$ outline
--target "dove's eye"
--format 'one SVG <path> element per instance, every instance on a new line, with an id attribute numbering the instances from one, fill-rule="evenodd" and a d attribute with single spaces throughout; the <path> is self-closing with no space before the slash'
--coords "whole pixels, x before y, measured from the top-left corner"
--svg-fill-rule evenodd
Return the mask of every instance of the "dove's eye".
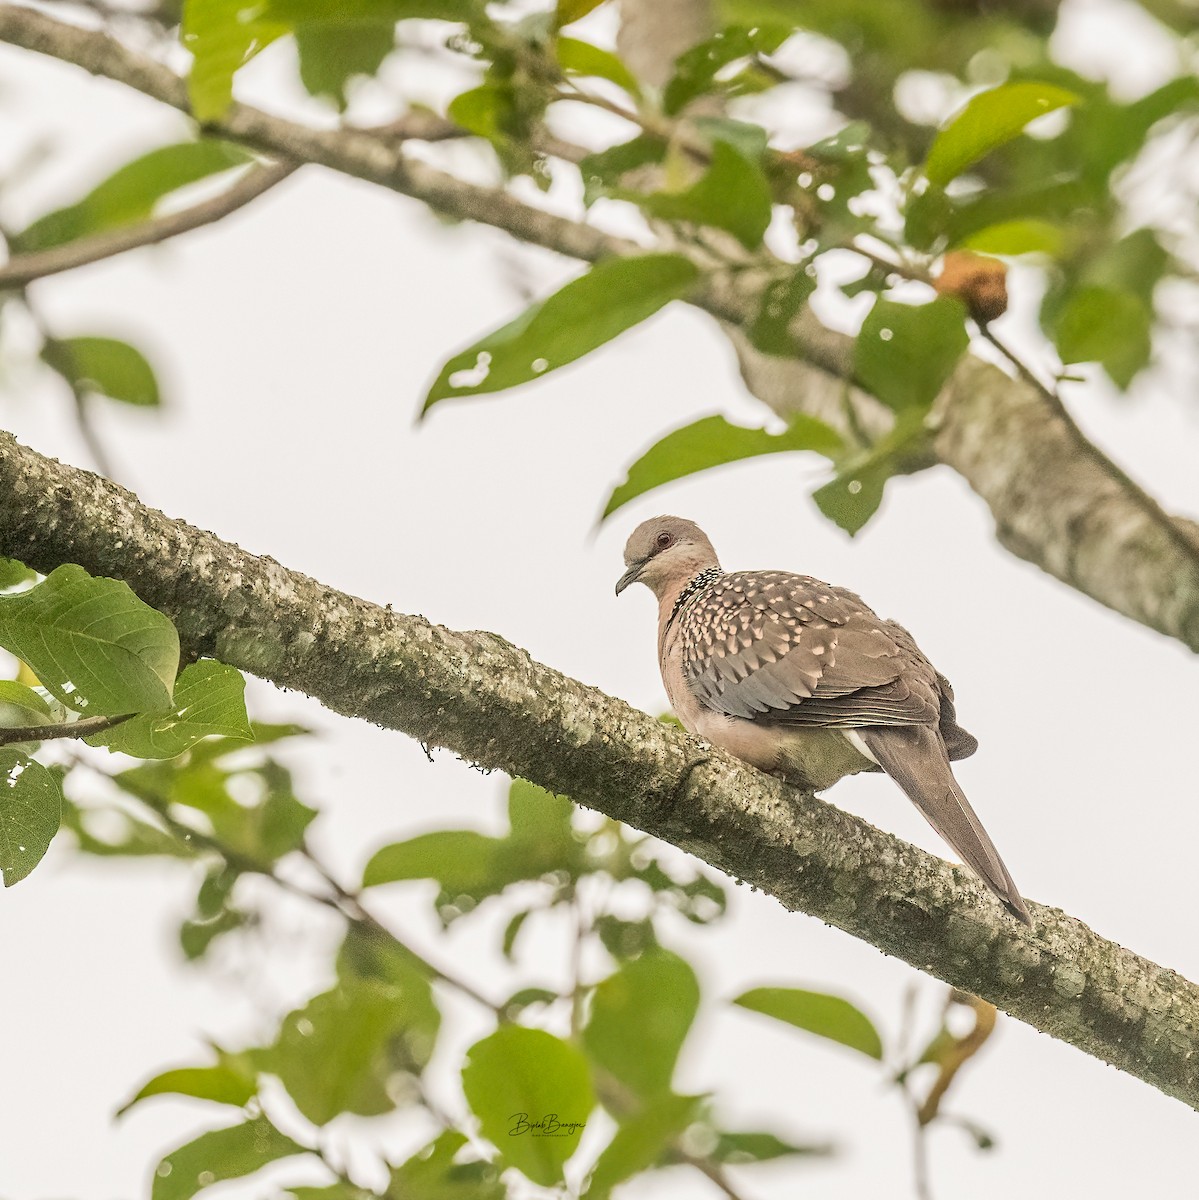
<path id="1" fill-rule="evenodd" d="M 655 540 L 656 549 L 660 551 L 665 549 L 671 545 L 673 541 L 672 535 L 668 532 L 662 531 L 657 536 Z"/>

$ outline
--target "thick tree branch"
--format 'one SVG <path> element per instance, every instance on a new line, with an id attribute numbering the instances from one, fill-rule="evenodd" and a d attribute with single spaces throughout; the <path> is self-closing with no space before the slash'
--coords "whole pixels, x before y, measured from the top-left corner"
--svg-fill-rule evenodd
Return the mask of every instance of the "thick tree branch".
<path id="1" fill-rule="evenodd" d="M 972 357 L 958 369 L 937 404 L 935 449 L 940 459 L 958 471 L 991 507 L 1001 542 L 1015 553 L 1108 606 L 1199 651 L 1199 526 L 1180 519 L 1164 519 L 1156 505 L 1145 506 L 1137 489 L 1129 490 L 1105 457 L 1031 387 Z M 502 190 L 475 186 L 406 156 L 400 143 L 367 130 L 314 130 L 236 103 L 213 131 L 285 160 L 318 163 L 416 198 L 438 212 L 500 228 L 515 237 L 586 261 L 639 250 L 634 244 L 528 205 Z M 809 408 L 809 396 L 830 401 L 834 392 L 827 386 L 813 388 L 813 381 L 847 381 L 853 378 L 852 340 L 823 328 L 806 309 L 795 325 L 804 362 L 770 357 L 755 350 L 740 331 L 756 316 L 761 283 L 742 273 L 709 276 L 690 300 L 728 323 L 749 389 L 782 415 Z M 74 63 L 187 112 L 186 85 L 167 68 L 131 51 L 112 38 L 58 22 L 30 9 L 0 5 L 0 39 Z M 877 403 L 858 395 L 867 423 L 889 419 Z"/>
<path id="2" fill-rule="evenodd" d="M 1034 905 L 1035 932 L 1013 923 L 971 876 L 832 806 L 770 778 L 622 703 L 546 667 L 493 633 L 457 632 L 356 599 L 143 506 L 131 493 L 101 478 L 44 458 L 0 432 L 0 552 L 45 572 L 69 561 L 97 574 L 126 580 L 144 600 L 171 616 L 189 653 L 211 655 L 287 688 L 302 690 L 336 711 L 448 748 L 475 764 L 518 774 L 668 841 L 776 897 L 788 908 L 813 914 L 1199 1108 L 1199 987 L 1108 941 L 1059 911 Z"/>

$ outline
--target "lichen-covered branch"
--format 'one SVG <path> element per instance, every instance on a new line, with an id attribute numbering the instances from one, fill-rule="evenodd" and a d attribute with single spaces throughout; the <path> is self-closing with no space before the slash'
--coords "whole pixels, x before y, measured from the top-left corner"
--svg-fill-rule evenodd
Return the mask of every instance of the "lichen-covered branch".
<path id="1" fill-rule="evenodd" d="M 189 653 L 211 655 L 275 683 L 313 696 L 331 709 L 452 750 L 474 764 L 518 774 L 669 842 L 776 897 L 788 908 L 812 914 L 1199 1108 L 1199 987 L 1095 934 L 1061 911 L 1034 905 L 1035 931 L 1013 922 L 970 875 L 832 806 L 758 772 L 603 693 L 546 667 L 495 634 L 452 630 L 354 598 L 146 507 L 118 485 L 38 455 L 0 432 L 0 553 L 46 572 L 67 561 L 127 582 L 147 602 L 171 616 Z"/>
<path id="2" fill-rule="evenodd" d="M 976 359 L 967 359 L 954 376 L 938 404 L 936 451 L 941 460 L 958 471 L 991 507 L 1001 542 L 1015 553 L 1096 600 L 1199 651 L 1199 525 L 1167 516 L 1083 437 L 1060 409 L 1055 410 L 1029 386 Z M 473 185 L 405 155 L 401 139 L 372 130 L 316 130 L 235 103 L 214 131 L 285 161 L 317 163 L 413 197 L 440 213 L 500 228 L 515 237 L 584 260 L 637 252 L 641 247 L 520 201 L 504 190 Z M 760 284 L 744 271 L 733 277 L 710 274 L 690 300 L 721 319 L 734 340 L 749 389 L 783 416 L 801 410 L 834 418 L 852 371 L 852 340 L 823 328 L 807 311 L 795 323 L 803 359 L 791 360 L 763 355 L 740 333 L 756 313 Z M 65 24 L 30 9 L 0 4 L 0 40 L 76 64 L 187 112 L 185 83 L 164 66 L 135 53 L 110 36 Z M 860 393 L 855 398 L 863 427 L 884 425 L 890 418 L 880 405 Z"/>

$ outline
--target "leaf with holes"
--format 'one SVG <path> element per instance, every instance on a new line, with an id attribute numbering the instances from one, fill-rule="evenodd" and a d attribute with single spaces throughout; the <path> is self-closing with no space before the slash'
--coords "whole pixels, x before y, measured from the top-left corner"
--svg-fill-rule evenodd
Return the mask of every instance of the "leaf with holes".
<path id="1" fill-rule="evenodd" d="M 62 792 L 57 776 L 45 767 L 12 748 L 0 748 L 0 874 L 6 887 L 12 886 L 26 877 L 43 858 L 60 824 L 62 807 Z"/>
<path id="2" fill-rule="evenodd" d="M 239 671 L 224 664 L 205 659 L 190 665 L 182 671 L 175 685 L 173 706 L 170 712 L 159 716 L 143 715 L 87 739 L 88 744 L 146 759 L 166 759 L 178 756 L 205 737 L 220 736 L 247 741 L 253 740 L 244 700 L 245 680 Z"/>
<path id="3" fill-rule="evenodd" d="M 594 1106 L 595 1099 L 586 1060 L 576 1047 L 545 1031 L 516 1025 L 505 1025 L 470 1048 L 462 1075 L 463 1089 L 472 1110 L 479 1119 L 483 1134 L 500 1150 L 505 1160 L 534 1182 L 550 1188 L 563 1181 L 563 1166 L 578 1146 L 583 1127 Z"/>
<path id="4" fill-rule="evenodd" d="M 422 414 L 445 398 L 494 392 L 529 382 L 585 355 L 656 313 L 666 304 L 685 295 L 698 278 L 698 269 L 683 256 L 665 254 L 603 260 L 548 298 L 531 306 L 519 317 L 448 360 L 425 398 Z"/>
<path id="5" fill-rule="evenodd" d="M 761 987 L 745 992 L 733 1001 L 738 1006 L 767 1015 L 780 1021 L 848 1047 L 872 1059 L 882 1060 L 883 1051 L 881 1039 L 875 1026 L 864 1013 L 848 1001 L 838 996 L 791 987 Z"/>
<path id="6" fill-rule="evenodd" d="M 126 342 L 106 337 L 82 336 L 52 340 L 44 345 L 41 358 L 80 392 L 98 394 L 131 405 L 141 407 L 159 407 L 161 398 L 155 372 L 142 353 Z"/>
<path id="7" fill-rule="evenodd" d="M 1005 84 L 974 96 L 965 106 L 934 138 L 924 169 L 926 176 L 935 184 L 944 185 L 991 151 L 1016 137 L 1030 122 L 1045 114 L 1081 101 L 1078 95 L 1052 84 L 1031 80 Z"/>
<path id="8" fill-rule="evenodd" d="M 709 469 L 753 457 L 782 452 L 813 451 L 831 458 L 841 452 L 844 443 L 836 431 L 815 418 L 798 415 L 787 430 L 776 434 L 764 430 L 737 426 L 719 415 L 702 418 L 667 434 L 630 466 L 625 481 L 614 489 L 604 506 L 601 521 L 633 499 L 669 482 Z"/>
<path id="9" fill-rule="evenodd" d="M 28 664 L 45 687 L 66 706 L 91 716 L 146 712 L 161 713 L 169 709 L 179 657 L 179 638 L 170 620 L 141 601 L 123 581 L 91 577 L 79 566 L 64 564 L 31 590 L 0 597 L 0 644 Z"/>

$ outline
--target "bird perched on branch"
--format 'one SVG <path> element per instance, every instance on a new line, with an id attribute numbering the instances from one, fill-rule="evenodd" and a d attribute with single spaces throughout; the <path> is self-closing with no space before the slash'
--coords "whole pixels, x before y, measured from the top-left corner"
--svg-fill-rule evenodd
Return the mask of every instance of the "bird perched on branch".
<path id="1" fill-rule="evenodd" d="M 883 770 L 899 785 L 935 829 L 1018 919 L 1031 925 L 1031 917 L 1008 870 L 951 772 L 950 761 L 974 754 L 978 742 L 957 723 L 951 684 L 925 658 L 905 628 L 877 616 L 856 594 L 806 576 L 779 571 L 723 572 L 708 537 L 691 521 L 663 515 L 639 524 L 628 540 L 617 595 L 635 581 L 648 585 L 659 601 L 659 666 L 672 707 L 685 728 L 758 768 L 819 792 L 850 773 Z"/>

